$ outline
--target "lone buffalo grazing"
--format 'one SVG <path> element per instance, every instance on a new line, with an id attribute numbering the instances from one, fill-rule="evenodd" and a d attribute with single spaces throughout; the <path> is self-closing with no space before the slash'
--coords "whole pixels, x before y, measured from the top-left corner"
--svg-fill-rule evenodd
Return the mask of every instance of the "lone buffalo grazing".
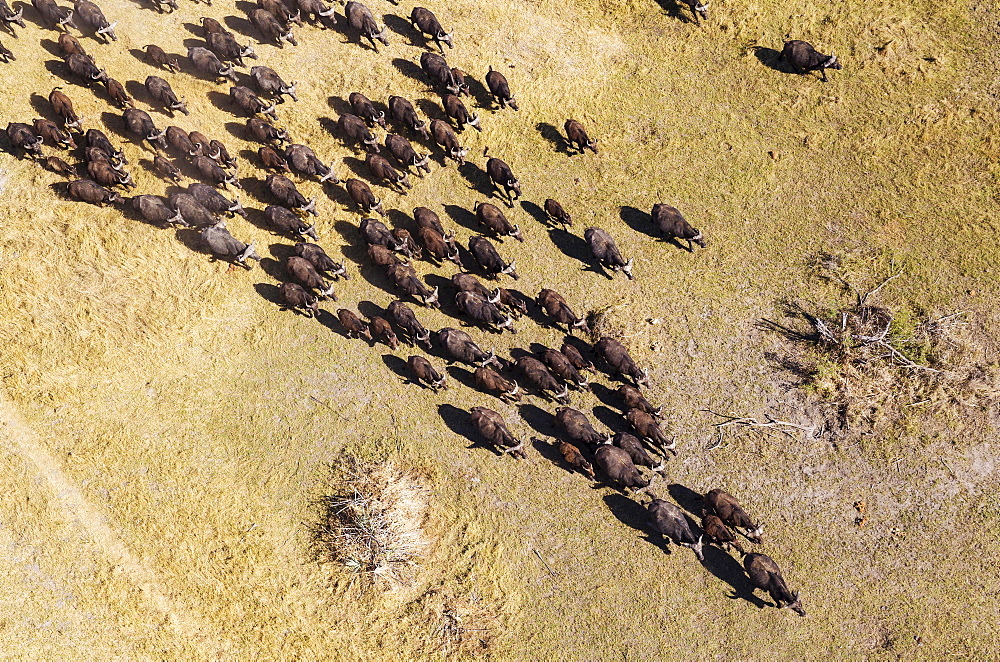
<path id="1" fill-rule="evenodd" d="M 792 68 L 797 74 L 804 74 L 815 71 L 820 71 L 822 82 L 827 82 L 826 69 L 841 70 L 842 66 L 835 54 L 826 55 L 819 52 L 809 43 L 801 40 L 792 40 L 785 43 L 781 52 L 781 56 Z"/>
<path id="2" fill-rule="evenodd" d="M 744 558 L 744 566 L 751 581 L 756 588 L 766 590 L 778 608 L 789 607 L 800 616 L 805 616 L 806 612 L 802 606 L 798 592 L 792 592 L 788 588 L 777 564 L 767 555 L 756 553 L 749 553 Z"/>
<path id="3" fill-rule="evenodd" d="M 652 222 L 663 236 L 669 239 L 679 239 L 688 241 L 688 251 L 693 253 L 693 243 L 703 248 L 707 245 L 702 232 L 690 225 L 676 208 L 662 203 L 658 203 L 653 206 L 651 213 Z"/>
<path id="4" fill-rule="evenodd" d="M 585 229 L 585 239 L 589 246 L 593 255 L 601 266 L 614 272 L 621 271 L 630 280 L 635 280 L 632 272 L 633 264 L 633 259 L 624 260 L 614 240 L 609 233 L 602 229 L 595 227 Z"/>
<path id="5" fill-rule="evenodd" d="M 580 153 L 584 153 L 586 149 L 590 149 L 596 154 L 598 153 L 597 146 L 597 139 L 590 139 L 581 122 L 574 119 L 568 119 L 565 123 L 564 128 L 566 132 L 568 144 L 577 148 Z"/>

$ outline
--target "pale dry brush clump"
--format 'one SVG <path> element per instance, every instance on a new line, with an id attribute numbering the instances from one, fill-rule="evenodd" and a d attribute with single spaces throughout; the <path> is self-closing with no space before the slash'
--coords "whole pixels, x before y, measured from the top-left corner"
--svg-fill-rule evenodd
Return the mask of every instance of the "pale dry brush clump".
<path id="1" fill-rule="evenodd" d="M 838 436 L 852 432 L 871 433 L 902 422 L 915 413 L 954 413 L 970 408 L 995 409 L 1000 399 L 1000 369 L 980 340 L 966 310 L 931 318 L 911 313 L 904 307 L 875 303 L 884 287 L 901 274 L 884 279 L 878 286 L 862 294 L 836 272 L 836 260 L 820 265 L 831 272 L 853 296 L 848 303 L 833 307 L 795 301 L 784 304 L 781 321 L 762 320 L 762 327 L 781 333 L 793 346 L 777 363 L 797 376 L 797 384 L 822 402 L 834 406 L 835 414 L 826 416 L 822 424 L 828 434 Z"/>
<path id="2" fill-rule="evenodd" d="M 429 491 L 418 477 L 399 468 L 391 461 L 372 463 L 349 457 L 330 467 L 328 482 L 316 502 L 319 518 L 313 529 L 313 543 L 316 560 L 322 563 L 335 563 L 343 566 L 367 582 L 369 587 L 395 588 L 411 583 L 419 561 L 431 546 L 424 530 L 428 512 Z"/>

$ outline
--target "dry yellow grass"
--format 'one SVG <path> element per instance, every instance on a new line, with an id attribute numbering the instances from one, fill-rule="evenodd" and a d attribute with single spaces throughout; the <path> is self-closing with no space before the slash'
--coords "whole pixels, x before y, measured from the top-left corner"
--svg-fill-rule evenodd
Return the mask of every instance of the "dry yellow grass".
<path id="1" fill-rule="evenodd" d="M 903 269 L 906 283 L 886 293 L 889 304 L 938 315 L 967 309 L 985 364 L 996 363 L 996 138 L 995 10 L 987 5 L 885 2 L 830 5 L 766 2 L 716 5 L 704 29 L 683 23 L 652 2 L 453 2 L 433 9 L 457 37 L 448 61 L 482 81 L 487 65 L 504 69 L 521 104 L 520 113 L 481 111 L 484 133 L 463 135 L 479 168 L 484 148 L 511 163 L 532 203 L 556 196 L 574 215 L 573 237 L 549 233 L 520 206 L 511 213 L 528 241 L 503 243 L 500 253 L 517 258 L 526 295 L 552 285 L 580 311 L 605 310 L 606 327 L 622 335 L 652 377 L 651 398 L 664 404 L 682 452 L 669 468 L 670 483 L 700 492 L 723 485 L 768 522 L 766 545 L 810 612 L 806 619 L 727 596 L 746 587 L 736 561 L 714 552 L 704 568 L 682 549 L 667 556 L 635 529 L 636 507 L 607 488 L 595 489 L 535 452 L 523 463 L 470 447 L 456 409 L 492 405 L 526 438 L 551 405 L 534 399 L 519 410 L 457 384 L 437 395 L 400 382 L 384 355 L 317 322 L 279 311 L 253 287 L 277 283 L 267 269 L 232 271 L 190 250 L 170 231 L 57 197 L 46 187 L 58 179 L 27 162 L 0 156 L 0 334 L 4 391 L 2 479 L 8 487 L 0 513 L 3 654 L 13 658 L 192 659 L 433 659 L 484 656 L 499 659 L 758 659 L 995 657 L 998 584 L 996 406 L 910 417 L 878 439 L 801 441 L 746 435 L 708 452 L 713 432 L 703 408 L 806 420 L 801 398 L 788 390 L 768 357 L 786 347 L 754 325 L 788 296 L 835 301 L 831 286 L 806 277 L 807 256 L 821 250 L 856 256 L 870 278 Z M 345 454 L 431 471 L 427 535 L 435 542 L 411 588 L 386 595 L 367 594 L 310 558 L 310 501 L 324 485 L 326 465 Z M 421 51 L 397 33 L 378 56 L 335 31 L 304 28 L 297 48 L 256 47 L 261 61 L 300 83 L 301 102 L 279 107 L 280 124 L 348 176 L 358 158 L 323 126 L 350 92 L 435 98 L 397 59 L 415 62 Z M 186 4 L 168 17 L 120 0 L 100 3 L 121 37 L 114 45 L 83 42 L 115 79 L 140 82 L 154 70 L 129 53 L 151 42 L 183 54 L 200 15 L 242 17 L 245 3 Z M 90 127 L 105 119 L 115 140 L 119 115 L 99 97 L 52 74 L 54 33 L 33 25 L 3 40 L 19 58 L 5 67 L 4 117 L 15 122 L 39 116 L 31 97 L 63 84 Z M 343 251 L 355 278 L 337 288 L 343 306 L 391 301 L 374 269 L 359 267 L 358 216 L 306 181 L 300 188 L 319 198 L 321 243 L 333 254 Z M 162 74 L 188 102 L 192 116 L 154 119 L 222 138 L 234 153 L 249 148 L 217 85 L 181 74 Z M 763 62 L 787 33 L 838 53 L 846 64 L 827 84 L 774 71 Z M 388 208 L 471 206 L 484 196 L 452 165 L 435 171 L 405 198 L 380 189 Z M 635 283 L 578 270 L 579 238 L 590 224 L 602 225 L 637 262 Z M 708 234 L 710 248 L 690 255 L 646 236 L 640 215 L 660 200 L 675 205 Z M 600 139 L 601 154 L 567 157 L 545 137 L 572 115 Z M 498 348 L 560 343 L 560 334 L 524 321 L 517 337 L 474 336 Z M 288 243 L 238 218 L 229 229 L 264 246 Z M 370 6 L 398 27 L 414 3 Z M 162 193 L 165 185 L 135 165 L 139 192 Z M 428 328 L 456 324 L 451 316 L 420 310 Z M 868 503 L 867 526 L 854 525 L 858 499 Z M 587 395 L 574 401 L 590 415 L 603 403 Z M 441 213 L 463 243 L 473 231 Z M 126 144 L 133 164 L 150 154 Z M 614 421 L 606 405 L 592 419 Z M 452 274 L 420 264 L 420 273 Z"/>

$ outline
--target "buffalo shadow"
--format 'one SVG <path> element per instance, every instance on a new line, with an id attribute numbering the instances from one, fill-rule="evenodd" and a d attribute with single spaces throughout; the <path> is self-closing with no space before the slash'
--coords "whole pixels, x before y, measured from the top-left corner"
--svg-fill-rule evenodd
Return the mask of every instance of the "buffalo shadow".
<path id="1" fill-rule="evenodd" d="M 492 181 L 486 171 L 474 163 L 467 161 L 458 167 L 459 172 L 469 183 L 468 188 L 477 192 L 489 198 L 493 198 L 495 193 Z M 509 207 L 513 207 L 512 203 L 505 201 Z"/>
<path id="2" fill-rule="evenodd" d="M 445 367 L 445 372 L 457 382 L 470 389 L 477 392 L 482 393 L 475 381 L 474 372 L 463 365 L 453 364 Z"/>
<path id="3" fill-rule="evenodd" d="M 182 27 L 190 33 L 200 37 L 204 37 L 204 31 L 203 27 L 199 24 L 187 22 L 182 23 Z"/>
<path id="4" fill-rule="evenodd" d="M 401 210 L 395 209 L 388 209 L 386 219 L 391 227 L 405 229 L 415 236 L 417 228 L 416 224 L 412 217 Z"/>
<path id="5" fill-rule="evenodd" d="M 382 355 L 382 361 L 390 371 L 396 375 L 405 383 L 411 383 L 420 385 L 426 388 L 431 388 L 422 384 L 413 377 L 409 372 L 406 360 L 394 354 L 388 353 Z"/>
<path id="6" fill-rule="evenodd" d="M 617 409 L 620 417 L 623 404 L 620 397 L 616 391 L 598 382 L 590 382 L 591 391 L 598 400 L 609 409 L 613 410 Z"/>
<path id="7" fill-rule="evenodd" d="M 494 98 L 492 94 L 480 80 L 471 76 L 466 72 L 465 81 L 469 88 L 469 94 L 471 98 L 475 100 L 475 105 L 485 110 L 495 111 L 500 110 L 499 104 L 494 104 Z"/>
<path id="8" fill-rule="evenodd" d="M 561 227 L 561 225 L 554 223 L 545 212 L 544 209 L 535 203 L 527 200 L 522 199 L 520 203 L 521 208 L 531 217 L 536 221 L 542 225 L 549 228 L 556 227 Z"/>
<path id="9" fill-rule="evenodd" d="M 543 122 L 538 122 L 535 127 L 542 137 L 550 143 L 555 151 L 569 156 L 573 156 L 574 152 L 570 150 L 567 142 L 562 134 L 557 127 L 549 123 Z"/>
<path id="10" fill-rule="evenodd" d="M 37 93 L 32 93 L 29 98 L 29 102 L 36 115 L 54 122 L 62 129 L 64 129 L 62 117 L 57 116 L 47 98 Z"/>
<path id="11" fill-rule="evenodd" d="M 63 56 L 57 41 L 49 39 L 41 39 L 40 43 L 46 52 L 55 57 L 62 58 Z M 5 26 L 9 25 L 4 21 L 0 21 Z"/>
<path id="12" fill-rule="evenodd" d="M 558 432 L 553 414 L 533 404 L 527 403 L 518 405 L 518 411 L 520 416 L 528 426 L 538 434 L 547 437 L 556 437 Z"/>
<path id="13" fill-rule="evenodd" d="M 250 138 L 246 127 L 246 123 L 232 122 L 225 122 L 224 126 L 227 132 L 234 137 L 240 140 L 247 141 L 253 144 L 258 144 Z"/>
<path id="14" fill-rule="evenodd" d="M 780 52 L 771 48 L 760 46 L 753 46 L 752 49 L 754 55 L 762 65 L 781 73 L 791 74 L 796 73 L 788 63 L 782 57 Z"/>
<path id="15" fill-rule="evenodd" d="M 648 517 L 647 510 L 637 501 L 619 493 L 614 493 L 603 496 L 605 503 L 614 517 L 624 524 L 643 534 L 645 540 L 657 546 L 663 546 L 659 536 L 653 534 L 648 524 Z"/>
<path id="16" fill-rule="evenodd" d="M 471 422 L 469 412 L 449 404 L 443 404 L 438 406 L 438 412 L 448 428 L 454 433 L 468 440 L 471 444 L 466 448 L 487 448 L 499 457 L 504 454 L 486 440 L 481 437 Z"/>
<path id="17" fill-rule="evenodd" d="M 456 224 L 466 228 L 475 232 L 480 232 L 482 228 L 473 212 L 461 206 L 453 204 L 445 204 L 443 207 L 445 212 Z"/>
<path id="18" fill-rule="evenodd" d="M 555 466 L 566 471 L 572 475 L 577 474 L 589 480 L 591 480 L 574 467 L 568 463 L 558 448 L 557 443 L 559 438 L 553 437 L 548 440 L 532 435 L 531 439 L 532 445 L 541 456 L 549 461 Z M 579 449 L 586 459 L 588 454 L 585 450 Z"/>
<path id="19" fill-rule="evenodd" d="M 625 420 L 620 413 L 602 405 L 599 405 L 593 408 L 592 413 L 596 419 L 613 433 L 628 431 L 627 425 Z"/>
<path id="20" fill-rule="evenodd" d="M 329 96 L 327 99 L 327 105 L 339 115 L 348 114 L 353 114 L 353 108 L 347 99 L 337 96 Z"/>
<path id="21" fill-rule="evenodd" d="M 284 301 L 281 296 L 279 287 L 271 283 L 257 283 L 253 285 L 255 290 L 264 300 L 279 306 L 284 307 Z"/>
<path id="22" fill-rule="evenodd" d="M 407 18 L 392 14 L 383 14 L 383 21 L 386 27 L 393 32 L 409 40 L 409 45 L 421 48 L 427 48 L 436 52 L 438 50 L 432 38 L 424 36 Z"/>
<path id="23" fill-rule="evenodd" d="M 416 109 L 432 120 L 437 119 L 449 123 L 450 121 L 443 108 L 440 102 L 425 98 L 421 98 L 416 101 Z M 461 133 L 455 128 L 456 136 Z"/>
<path id="24" fill-rule="evenodd" d="M 175 236 L 179 242 L 189 249 L 198 254 L 211 256 L 212 254 L 203 243 L 201 239 L 200 230 L 196 228 L 180 228 L 175 231 Z"/>
<path id="25" fill-rule="evenodd" d="M 371 320 L 374 316 L 382 317 L 388 320 L 387 313 L 385 309 L 371 301 L 366 300 L 362 300 L 357 303 L 358 311 L 364 319 Z"/>
<path id="26" fill-rule="evenodd" d="M 223 22 L 227 28 L 248 38 L 253 39 L 260 44 L 265 44 L 274 45 L 269 42 L 261 41 L 261 36 L 249 19 L 233 15 L 228 15 L 223 18 Z M 251 12 L 258 7 L 251 2 L 236 2 L 237 9 L 242 5 L 251 7 Z"/>
<path id="27" fill-rule="evenodd" d="M 711 544 L 704 544 L 703 549 L 704 560 L 700 564 L 714 576 L 727 584 L 733 589 L 733 593 L 728 596 L 732 599 L 742 599 L 760 608 L 764 608 L 769 604 L 754 594 L 754 587 L 741 564 L 731 555 L 723 550 Z"/>
<path id="28" fill-rule="evenodd" d="M 632 206 L 624 205 L 619 208 L 619 217 L 628 227 L 639 234 L 643 234 L 655 238 L 660 238 L 659 232 L 657 233 L 650 214 Z"/>
<path id="29" fill-rule="evenodd" d="M 242 118 L 243 116 L 239 114 L 240 112 L 236 105 L 232 100 L 229 94 L 213 90 L 206 92 L 206 96 L 212 105 L 218 109 L 228 114 L 237 116 Z"/>
<path id="30" fill-rule="evenodd" d="M 688 10 L 686 13 L 685 9 L 689 9 L 686 4 L 682 4 L 681 0 L 655 0 L 664 12 L 668 16 L 682 22 L 696 24 L 696 19 Z"/>
<path id="31" fill-rule="evenodd" d="M 271 278 L 279 282 L 286 282 L 289 278 L 285 269 L 283 261 L 276 259 L 267 257 L 263 257 L 259 262 L 261 269 Z"/>
<path id="32" fill-rule="evenodd" d="M 373 185 L 383 186 L 381 182 L 375 180 L 368 168 L 366 162 L 355 157 L 345 156 L 341 160 L 344 165 L 346 165 L 355 178 L 364 180 Z"/>
<path id="33" fill-rule="evenodd" d="M 412 78 L 421 83 L 428 84 L 428 81 L 423 71 L 419 65 L 409 60 L 402 58 L 395 58 L 390 62 L 399 72 L 405 76 Z"/>
<path id="34" fill-rule="evenodd" d="M 548 230 L 549 237 L 553 243 L 564 255 L 581 263 L 583 269 L 600 273 L 605 271 L 595 265 L 592 253 L 588 244 L 585 239 L 570 232 L 560 227 L 553 227 Z"/>
<path id="35" fill-rule="evenodd" d="M 667 486 L 667 490 L 670 496 L 683 508 L 692 515 L 700 518 L 702 510 L 706 504 L 701 494 L 685 486 L 678 483 L 672 483 Z"/>

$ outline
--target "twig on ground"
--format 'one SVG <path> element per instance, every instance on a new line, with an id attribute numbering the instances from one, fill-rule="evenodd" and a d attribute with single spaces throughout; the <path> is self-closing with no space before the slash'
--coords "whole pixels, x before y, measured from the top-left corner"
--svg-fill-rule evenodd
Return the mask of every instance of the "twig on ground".
<path id="1" fill-rule="evenodd" d="M 702 409 L 704 411 L 727 420 L 712 424 L 721 434 L 722 429 L 731 426 L 754 429 L 773 430 L 794 439 L 793 430 L 804 432 L 807 440 L 815 438 L 816 426 L 804 426 L 776 419 L 766 413 L 763 421 L 750 417 L 719 413 L 708 409 Z"/>

